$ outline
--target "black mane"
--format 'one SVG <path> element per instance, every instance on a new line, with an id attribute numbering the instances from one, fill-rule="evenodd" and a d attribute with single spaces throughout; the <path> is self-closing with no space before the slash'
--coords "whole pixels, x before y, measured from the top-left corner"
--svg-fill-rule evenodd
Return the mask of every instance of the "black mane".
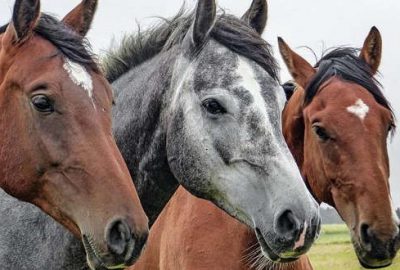
<path id="1" fill-rule="evenodd" d="M 393 121 L 395 120 L 393 111 L 389 102 L 381 91 L 381 85 L 374 77 L 368 64 L 358 56 L 360 50 L 358 49 L 347 47 L 340 47 L 331 50 L 320 59 L 314 67 L 319 69 L 305 89 L 305 97 L 304 101 L 305 105 L 309 104 L 315 96 L 322 85 L 331 78 L 335 76 L 342 80 L 355 83 L 363 87 L 374 96 L 375 100 L 381 105 L 389 110 L 392 114 Z"/>
<path id="2" fill-rule="evenodd" d="M 131 69 L 139 65 L 153 57 L 160 52 L 167 50 L 176 45 L 181 44 L 189 29 L 194 19 L 194 11 L 186 15 L 182 9 L 173 19 L 162 19 L 161 23 L 145 31 L 138 31 L 138 33 L 125 36 L 118 48 L 109 52 L 102 62 L 104 67 L 107 78 L 111 83 Z M 222 13 L 217 16 L 216 23 L 211 32 L 210 37 L 235 52 L 256 62 L 268 72 L 275 80 L 279 80 L 278 73 L 279 69 L 275 59 L 272 54 L 271 46 L 264 40 L 245 22 L 233 16 Z"/>
<path id="3" fill-rule="evenodd" d="M 63 55 L 72 61 L 82 65 L 89 69 L 93 70 L 97 72 L 100 71 L 98 67 L 95 60 L 94 55 L 91 51 L 91 49 L 87 41 L 78 34 L 71 30 L 63 23 L 52 16 L 42 13 L 37 26 L 35 27 L 34 32 L 38 35 L 52 43 Z M 4 33 L 6 31 L 8 24 L 0 27 L 0 33 Z"/>

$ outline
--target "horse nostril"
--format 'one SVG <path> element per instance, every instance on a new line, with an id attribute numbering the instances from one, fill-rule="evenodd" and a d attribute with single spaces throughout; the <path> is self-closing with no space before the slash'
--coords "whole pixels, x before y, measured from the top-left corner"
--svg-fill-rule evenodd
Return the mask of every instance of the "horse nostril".
<path id="1" fill-rule="evenodd" d="M 277 219 L 275 228 L 278 233 L 282 236 L 288 240 L 292 240 L 296 239 L 300 231 L 300 223 L 296 217 L 291 210 L 285 210 Z"/>
<path id="2" fill-rule="evenodd" d="M 106 238 L 107 244 L 111 252 L 112 252 L 118 255 L 122 255 L 126 252 L 128 245 L 132 238 L 131 233 L 130 227 L 128 225 L 124 220 L 114 220 L 110 225 L 106 233 Z"/>
<path id="3" fill-rule="evenodd" d="M 361 238 L 362 243 L 366 245 L 370 245 L 372 240 L 372 235 L 368 224 L 363 223 L 360 228 L 360 232 Z"/>

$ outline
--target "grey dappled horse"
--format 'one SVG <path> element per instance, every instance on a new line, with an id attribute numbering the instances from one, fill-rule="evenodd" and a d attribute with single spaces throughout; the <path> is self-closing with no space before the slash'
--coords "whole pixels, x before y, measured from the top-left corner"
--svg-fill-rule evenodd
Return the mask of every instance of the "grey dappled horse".
<path id="1" fill-rule="evenodd" d="M 267 9 L 265 0 L 254 0 L 251 7 L 242 19 L 223 14 L 216 16 L 215 0 L 202 0 L 194 13 L 188 15 L 180 14 L 173 19 L 145 32 L 126 38 L 119 49 L 111 53 L 105 61 L 107 74 L 115 89 L 114 132 L 119 146 L 131 172 L 144 208 L 152 224 L 180 183 L 193 194 L 212 202 L 231 215 L 255 230 L 265 255 L 275 261 L 292 260 L 309 249 L 319 229 L 320 221 L 317 206 L 305 187 L 295 163 L 288 149 L 281 132 L 281 112 L 285 103 L 285 95 L 278 82 L 278 69 L 268 44 L 258 35 L 265 27 Z M 5 255 L 11 256 L 5 267 L 19 269 L 47 269 L 50 262 L 53 269 L 77 269 L 84 268 L 83 252 L 62 229 L 53 225 L 52 219 L 45 219 L 41 213 L 14 201 L 7 204 L 0 202 L 2 215 L 18 205 L 18 210 L 7 221 L 13 224 L 0 222 L 0 260 L 4 266 Z M 16 247 L 15 234 L 31 240 L 22 247 Z M 46 251 L 29 258 L 24 252 L 31 247 Z M 295 251 L 300 235 L 305 236 L 305 241 Z M 38 230 L 45 230 L 42 235 L 33 236 L 29 234 Z M 25 224 L 39 220 L 36 226 Z"/>

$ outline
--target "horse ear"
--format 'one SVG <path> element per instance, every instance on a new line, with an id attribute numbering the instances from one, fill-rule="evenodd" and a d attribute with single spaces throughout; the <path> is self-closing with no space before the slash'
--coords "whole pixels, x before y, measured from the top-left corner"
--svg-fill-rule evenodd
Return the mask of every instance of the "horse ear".
<path id="1" fill-rule="evenodd" d="M 83 37 L 86 36 L 87 32 L 89 31 L 94 18 L 95 13 L 98 5 L 98 0 L 84 0 L 63 18 L 63 22 Z"/>
<path id="2" fill-rule="evenodd" d="M 197 5 L 195 18 L 192 31 L 192 40 L 195 46 L 200 46 L 204 43 L 213 27 L 215 23 L 216 17 L 216 4 L 215 0 L 198 0 L 198 5 Z"/>
<path id="3" fill-rule="evenodd" d="M 22 43 L 30 37 L 39 20 L 40 16 L 40 0 L 16 0 L 13 11 L 12 20 L 7 29 L 5 33 L 6 39 L 5 37 L 5 41 L 10 39 L 13 43 Z"/>
<path id="4" fill-rule="evenodd" d="M 267 23 L 268 15 L 268 5 L 266 0 L 253 0 L 251 6 L 244 15 L 243 14 L 242 20 L 246 21 L 249 25 L 261 35 L 263 33 Z"/>
<path id="5" fill-rule="evenodd" d="M 381 35 L 378 29 L 374 26 L 375 27 L 372 27 L 365 41 L 362 49 L 360 54 L 360 58 L 364 60 L 370 67 L 373 75 L 374 74 L 378 71 L 378 69 L 381 61 L 382 49 L 382 40 Z"/>
<path id="6" fill-rule="evenodd" d="M 279 48 L 280 52 L 287 67 L 293 78 L 302 88 L 306 87 L 311 77 L 315 74 L 315 70 L 307 61 L 290 49 L 290 48 L 281 37 L 278 38 Z"/>

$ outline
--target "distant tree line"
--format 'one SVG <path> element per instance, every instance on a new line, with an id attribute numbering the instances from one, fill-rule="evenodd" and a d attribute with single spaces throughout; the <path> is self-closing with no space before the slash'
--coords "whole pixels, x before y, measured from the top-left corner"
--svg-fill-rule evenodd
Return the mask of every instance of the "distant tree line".
<path id="1" fill-rule="evenodd" d="M 320 210 L 321 215 L 323 224 L 339 224 L 343 223 L 343 221 L 338 214 L 334 208 L 328 207 L 321 207 Z M 397 208 L 396 211 L 397 216 L 400 218 L 400 208 Z"/>
<path id="2" fill-rule="evenodd" d="M 340 217 L 335 209 L 331 207 L 326 207 L 326 206 L 320 208 L 320 212 L 323 224 L 342 224 L 343 222 L 343 221 Z"/>

